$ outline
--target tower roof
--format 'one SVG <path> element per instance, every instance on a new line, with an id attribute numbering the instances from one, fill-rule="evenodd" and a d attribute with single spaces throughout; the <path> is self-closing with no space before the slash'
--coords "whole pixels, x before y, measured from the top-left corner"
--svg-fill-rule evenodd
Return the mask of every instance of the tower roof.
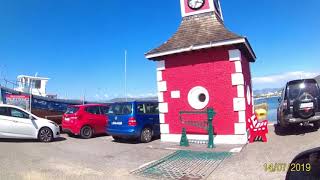
<path id="1" fill-rule="evenodd" d="M 145 54 L 147 59 L 156 60 L 162 60 L 158 58 L 165 56 L 185 52 L 209 48 L 222 46 L 233 45 L 237 48 L 242 49 L 249 61 L 254 62 L 256 57 L 247 39 L 247 38 L 238 35 L 228 30 L 224 25 L 220 18 L 213 12 L 212 12 L 184 17 L 180 26 L 175 34 L 166 42 L 161 45 L 157 48 L 153 49 Z"/>

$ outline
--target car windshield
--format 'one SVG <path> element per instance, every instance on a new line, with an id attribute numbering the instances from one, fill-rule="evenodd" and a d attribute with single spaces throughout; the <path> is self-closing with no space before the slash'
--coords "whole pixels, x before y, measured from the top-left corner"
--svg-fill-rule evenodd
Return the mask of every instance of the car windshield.
<path id="1" fill-rule="evenodd" d="M 289 84 L 288 89 L 289 96 L 288 96 L 290 100 L 293 100 L 299 98 L 302 94 L 307 93 L 314 97 L 317 97 L 319 94 L 319 90 L 316 83 L 315 82 L 307 81 L 297 81 L 297 82 Z"/>
<path id="2" fill-rule="evenodd" d="M 76 113 L 79 109 L 79 107 L 78 107 L 71 106 L 67 108 L 66 114 L 72 114 Z"/>
<path id="3" fill-rule="evenodd" d="M 124 115 L 131 114 L 132 112 L 132 104 L 115 104 L 111 105 L 109 110 L 109 114 Z"/>

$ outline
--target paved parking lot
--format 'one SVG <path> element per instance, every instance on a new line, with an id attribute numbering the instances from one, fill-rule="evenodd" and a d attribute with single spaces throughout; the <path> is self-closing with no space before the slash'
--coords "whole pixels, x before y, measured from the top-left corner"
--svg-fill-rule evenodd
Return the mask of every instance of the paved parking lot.
<path id="1" fill-rule="evenodd" d="M 121 143 L 113 142 L 112 137 L 108 136 L 103 136 L 87 140 L 69 137 L 64 134 L 59 140 L 53 143 L 45 144 L 34 141 L 0 140 L 0 177 L 8 179 L 96 179 L 134 179 L 134 177 L 127 178 L 130 171 L 148 162 L 158 159 L 171 153 L 173 151 L 160 149 L 152 149 L 148 147 L 155 143 L 160 143 L 159 141 L 155 141 L 149 144 L 139 144 Z"/>
<path id="2" fill-rule="evenodd" d="M 88 140 L 69 137 L 63 133 L 61 138 L 52 143 L 46 144 L 31 140 L 0 140 L 0 175 L 1 179 L 33 179 L 31 180 L 44 179 L 142 179 L 139 177 L 133 176 L 130 172 L 142 165 L 159 159 L 172 153 L 178 148 L 177 144 L 163 143 L 157 140 L 147 144 L 123 143 L 114 142 L 111 136 L 102 136 Z M 273 127 L 270 127 L 269 139 L 269 143 L 255 143 L 244 146 L 240 153 L 236 153 L 230 158 L 224 161 L 211 175 L 208 179 L 283 179 L 286 172 L 274 173 L 268 173 L 263 170 L 263 163 L 289 163 L 293 157 L 300 152 L 311 148 L 320 146 L 320 132 L 309 130 L 294 130 L 286 134 L 282 134 L 278 135 L 273 132 Z M 241 146 L 218 146 L 214 151 L 228 151 Z M 189 148 L 181 148 L 204 151 L 209 151 L 204 147 L 207 145 L 193 145 Z"/>

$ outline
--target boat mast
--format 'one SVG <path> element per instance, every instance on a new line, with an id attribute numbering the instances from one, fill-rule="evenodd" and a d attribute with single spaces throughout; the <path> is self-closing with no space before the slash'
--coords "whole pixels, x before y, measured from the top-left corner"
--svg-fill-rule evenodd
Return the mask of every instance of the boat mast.
<path id="1" fill-rule="evenodd" d="M 125 50 L 125 68 L 124 66 L 125 72 L 125 95 L 126 103 L 128 101 L 127 96 L 127 50 Z"/>
<path id="2" fill-rule="evenodd" d="M 85 103 L 85 98 L 86 100 L 85 94 L 85 92 L 86 94 L 85 89 L 83 89 L 83 106 Z"/>
<path id="3" fill-rule="evenodd" d="M 31 114 L 32 111 L 32 83 L 31 79 L 29 79 L 30 83 L 29 84 L 29 108 Z"/>

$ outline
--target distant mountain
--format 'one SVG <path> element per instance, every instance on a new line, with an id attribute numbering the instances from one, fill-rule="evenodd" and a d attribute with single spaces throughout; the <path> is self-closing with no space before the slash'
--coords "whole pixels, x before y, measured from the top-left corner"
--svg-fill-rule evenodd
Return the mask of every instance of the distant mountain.
<path id="1" fill-rule="evenodd" d="M 134 101 L 157 101 L 158 99 L 158 97 L 145 97 L 143 98 L 115 98 L 107 101 L 108 103 L 119 102 Z"/>
<path id="2" fill-rule="evenodd" d="M 282 88 L 264 88 L 266 89 L 254 90 L 253 92 L 255 96 L 262 95 L 263 94 L 274 93 L 282 90 Z"/>
<path id="3" fill-rule="evenodd" d="M 318 84 L 320 84 L 320 75 L 314 78 L 317 80 Z"/>

